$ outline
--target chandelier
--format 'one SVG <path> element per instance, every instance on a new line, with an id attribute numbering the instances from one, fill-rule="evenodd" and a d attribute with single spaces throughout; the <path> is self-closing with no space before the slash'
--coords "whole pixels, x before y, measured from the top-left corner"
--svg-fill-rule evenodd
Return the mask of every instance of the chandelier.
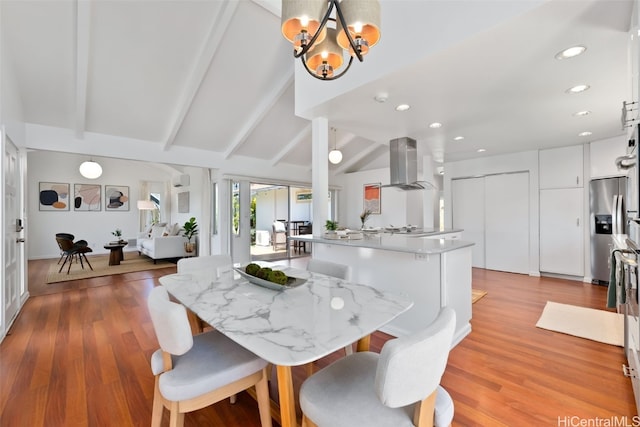
<path id="1" fill-rule="evenodd" d="M 351 65 L 355 56 L 361 63 L 368 52 L 380 39 L 380 4 L 378 0 L 282 0 L 282 32 L 285 38 L 293 44 L 295 58 L 300 58 L 305 68 L 313 77 L 323 80 L 334 80 L 344 75 Z M 344 63 L 343 50 L 348 52 L 349 60 L 345 69 L 336 73 Z M 326 25 L 331 20 L 331 27 Z M 334 17 L 331 16 L 335 9 Z"/>

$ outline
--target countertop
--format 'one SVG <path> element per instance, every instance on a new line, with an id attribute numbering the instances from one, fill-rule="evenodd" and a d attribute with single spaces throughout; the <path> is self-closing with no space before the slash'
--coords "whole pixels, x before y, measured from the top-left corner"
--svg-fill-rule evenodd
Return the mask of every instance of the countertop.
<path id="1" fill-rule="evenodd" d="M 355 234 L 356 237 L 362 235 L 362 238 L 331 238 L 309 235 L 290 236 L 288 239 L 308 242 L 330 244 L 363 248 L 377 249 L 420 254 L 439 254 L 475 245 L 473 242 L 456 240 L 457 239 L 440 239 L 432 237 L 439 235 L 462 231 L 463 230 L 447 230 L 445 231 L 436 231 L 428 233 L 423 232 L 418 235 L 391 233 L 379 233 L 373 234 L 369 233 Z"/>

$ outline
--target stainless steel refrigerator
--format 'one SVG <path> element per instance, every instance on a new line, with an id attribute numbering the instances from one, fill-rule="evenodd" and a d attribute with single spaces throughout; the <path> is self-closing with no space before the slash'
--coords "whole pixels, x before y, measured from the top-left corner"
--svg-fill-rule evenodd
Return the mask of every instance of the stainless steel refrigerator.
<path id="1" fill-rule="evenodd" d="M 612 234 L 624 234 L 627 220 L 626 200 L 627 177 L 616 177 L 612 178 L 595 179 L 590 182 L 590 188 L 589 197 L 591 226 L 590 224 L 591 264 L 591 275 L 593 283 L 606 284 L 610 280 L 609 263 L 610 249 L 612 242 Z"/>

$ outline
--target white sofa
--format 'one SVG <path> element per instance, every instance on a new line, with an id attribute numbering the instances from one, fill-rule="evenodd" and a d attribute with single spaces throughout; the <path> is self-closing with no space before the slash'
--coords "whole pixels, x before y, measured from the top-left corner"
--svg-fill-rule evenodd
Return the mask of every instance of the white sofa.
<path id="1" fill-rule="evenodd" d="M 181 258 L 186 256 L 184 244 L 188 241 L 186 237 L 182 235 L 182 230 L 177 223 L 172 225 L 155 225 L 148 230 L 140 234 L 137 239 L 137 249 L 140 254 L 143 254 L 153 259 L 155 264 L 157 259 L 176 258 Z"/>

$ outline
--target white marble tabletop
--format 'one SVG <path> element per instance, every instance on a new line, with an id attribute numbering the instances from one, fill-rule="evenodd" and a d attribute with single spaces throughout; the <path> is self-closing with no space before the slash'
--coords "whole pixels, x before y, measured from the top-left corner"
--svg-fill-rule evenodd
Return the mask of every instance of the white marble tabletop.
<path id="1" fill-rule="evenodd" d="M 370 334 L 410 308 L 413 302 L 401 296 L 379 291 L 369 286 L 351 283 L 331 277 L 279 265 L 259 262 L 282 271 L 289 276 L 307 279 L 306 283 L 296 287 L 279 291 L 261 287 L 248 282 L 230 267 L 224 268 L 219 271 L 202 271 L 185 274 L 174 274 L 161 277 L 160 282 L 179 301 L 194 312 L 203 320 L 244 347 L 275 365 L 288 366 L 302 365 L 319 359 Z"/>

